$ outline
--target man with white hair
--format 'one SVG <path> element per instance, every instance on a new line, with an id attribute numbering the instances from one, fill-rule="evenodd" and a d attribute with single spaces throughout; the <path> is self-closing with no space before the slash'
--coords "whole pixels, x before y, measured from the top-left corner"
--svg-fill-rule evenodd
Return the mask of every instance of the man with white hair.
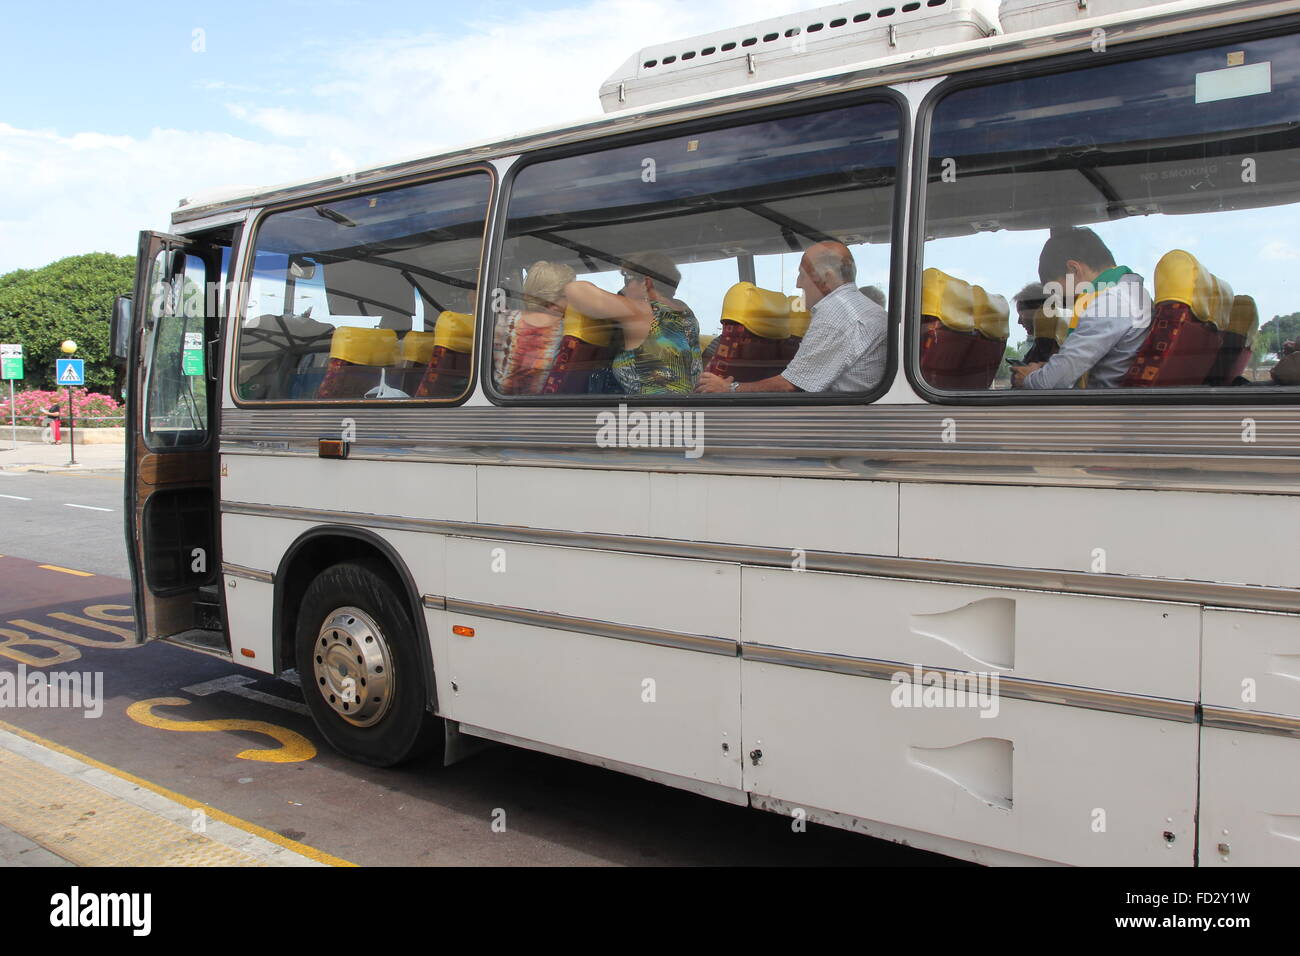
<path id="1" fill-rule="evenodd" d="M 832 392 L 857 393 L 869 391 L 881 383 L 887 358 L 887 311 L 861 293 L 856 285 L 856 265 L 848 248 L 837 241 L 824 241 L 811 246 L 801 258 L 797 285 L 804 294 L 806 306 L 811 310 L 810 324 L 793 359 L 781 374 L 747 384 L 706 372 L 700 376 L 697 392 Z"/>

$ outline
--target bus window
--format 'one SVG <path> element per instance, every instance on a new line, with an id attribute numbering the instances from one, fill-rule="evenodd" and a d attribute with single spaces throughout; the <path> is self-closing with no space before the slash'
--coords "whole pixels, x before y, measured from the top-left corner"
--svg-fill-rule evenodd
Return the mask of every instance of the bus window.
<path id="1" fill-rule="evenodd" d="M 472 174 L 340 200 L 329 200 L 268 215 L 258 230 L 245 310 L 240 327 L 235 391 L 239 400 L 351 400 L 454 399 L 466 392 L 470 379 L 474 306 L 490 182 L 486 174 Z"/>
<path id="2" fill-rule="evenodd" d="M 152 268 L 148 307 L 154 320 L 146 341 L 150 356 L 145 389 L 146 401 L 142 424 L 144 441 L 150 449 L 191 447 L 205 444 L 208 433 L 208 412 L 205 323 L 208 285 L 203 260 L 186 254 L 183 265 L 169 278 L 163 278 L 160 267 L 166 260 L 166 254 L 160 254 Z"/>
<path id="3" fill-rule="evenodd" d="M 842 393 L 858 400 L 882 386 L 889 350 L 886 311 L 856 291 L 859 286 L 889 284 L 900 117 L 895 106 L 877 100 L 815 113 L 668 136 L 654 141 L 531 163 L 519 171 L 511 188 L 499 286 L 504 294 L 495 321 L 492 387 L 500 395 L 708 396 L 694 391 L 705 382 L 765 383 L 802 363 L 804 391 Z M 825 248 L 822 280 L 847 303 L 818 324 L 830 345 L 813 359 L 809 317 L 798 282 L 804 252 Z M 853 324 L 852 334 L 830 337 L 831 322 L 841 319 Z"/>
<path id="4" fill-rule="evenodd" d="M 917 351 L 911 358 L 918 383 L 942 392 L 1016 388 L 1024 393 L 1125 390 L 1222 388 L 1222 394 L 1254 399 L 1300 382 L 1278 363 L 1300 334 L 1300 303 L 1293 277 L 1300 250 L 1294 230 L 1299 200 L 1300 55 L 1293 37 L 1277 37 L 981 85 L 965 85 L 942 97 L 933 111 L 924 212 L 924 273 L 920 276 Z"/>

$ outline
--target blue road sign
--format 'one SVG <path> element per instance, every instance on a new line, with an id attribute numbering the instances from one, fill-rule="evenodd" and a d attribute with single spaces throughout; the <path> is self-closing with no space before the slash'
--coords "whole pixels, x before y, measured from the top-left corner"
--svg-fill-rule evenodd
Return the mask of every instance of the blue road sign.
<path id="1" fill-rule="evenodd" d="M 56 377 L 58 386 L 84 386 L 85 382 L 84 373 L 84 359 L 56 359 Z"/>

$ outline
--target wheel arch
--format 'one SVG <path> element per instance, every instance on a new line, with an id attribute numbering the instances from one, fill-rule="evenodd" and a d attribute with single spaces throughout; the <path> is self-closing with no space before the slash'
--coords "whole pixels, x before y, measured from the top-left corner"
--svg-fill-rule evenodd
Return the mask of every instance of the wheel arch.
<path id="1" fill-rule="evenodd" d="M 328 567 L 349 561 L 372 560 L 384 570 L 390 583 L 404 599 L 415 628 L 417 651 L 426 675 L 426 709 L 433 714 L 438 713 L 436 685 L 429 635 L 419 591 L 406 564 L 392 544 L 368 529 L 337 525 L 326 525 L 313 528 L 295 539 L 281 558 L 275 577 L 273 603 L 273 657 L 277 674 L 295 666 L 295 640 L 298 607 L 311 581 Z"/>

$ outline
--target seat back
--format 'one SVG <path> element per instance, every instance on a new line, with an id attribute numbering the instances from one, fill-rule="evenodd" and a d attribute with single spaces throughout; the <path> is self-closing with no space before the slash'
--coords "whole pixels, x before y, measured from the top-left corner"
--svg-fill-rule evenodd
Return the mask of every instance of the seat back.
<path id="1" fill-rule="evenodd" d="M 554 362 L 542 389 L 542 394 L 587 394 L 592 375 L 599 370 L 608 368 L 616 349 L 614 338 L 615 323 L 608 319 L 594 319 L 568 306 L 563 319 L 563 334 Z"/>
<path id="2" fill-rule="evenodd" d="M 1044 307 L 1040 307 L 1036 312 L 1033 319 L 1033 342 L 1024 359 L 1026 363 L 1046 362 L 1060 350 L 1068 331 L 1068 320 L 1063 316 L 1051 316 L 1047 314 Z"/>
<path id="3" fill-rule="evenodd" d="M 367 391 L 379 385 L 381 380 L 380 369 L 393 369 L 397 360 L 397 339 L 395 330 L 351 327 L 338 327 L 331 336 L 330 358 L 317 392 L 318 399 L 362 398 Z"/>
<path id="4" fill-rule="evenodd" d="M 433 334 L 433 347 L 423 376 L 415 393 L 415 397 L 456 397 L 463 393 L 468 384 L 472 369 L 472 353 L 474 330 L 474 315 L 445 311 L 436 318 Z"/>
<path id="5" fill-rule="evenodd" d="M 1009 303 L 1002 296 L 991 296 L 983 289 L 932 268 L 923 272 L 921 349 L 920 364 L 922 373 L 928 383 L 938 388 L 990 388 L 1004 355 L 1009 331 Z"/>
<path id="6" fill-rule="evenodd" d="M 786 295 L 760 288 L 749 282 L 740 282 L 731 287 L 724 298 L 721 319 L 722 328 L 714 354 L 705 370 L 724 377 L 732 377 L 741 382 L 752 382 L 779 374 L 787 365 L 782 344 L 789 336 L 790 302 Z"/>
<path id="7" fill-rule="evenodd" d="M 387 373 L 386 380 L 388 384 L 410 395 L 414 395 L 420 384 L 433 355 L 436 336 L 434 332 L 418 331 L 408 331 L 399 342 L 396 368 Z"/>
<path id="8" fill-rule="evenodd" d="M 1163 256 L 1157 265 L 1155 277 L 1155 304 L 1147 337 L 1122 382 L 1121 387 L 1169 387 L 1202 385 L 1211 372 L 1223 343 L 1223 330 L 1228 327 L 1233 297 L 1231 287 L 1203 267 L 1189 252 L 1174 250 Z"/>
<path id="9" fill-rule="evenodd" d="M 1243 375 L 1253 353 L 1253 345 L 1259 324 L 1258 308 L 1252 296 L 1236 295 L 1233 299 L 1227 328 L 1223 334 L 1223 342 L 1205 384 L 1217 386 L 1230 385 Z"/>

